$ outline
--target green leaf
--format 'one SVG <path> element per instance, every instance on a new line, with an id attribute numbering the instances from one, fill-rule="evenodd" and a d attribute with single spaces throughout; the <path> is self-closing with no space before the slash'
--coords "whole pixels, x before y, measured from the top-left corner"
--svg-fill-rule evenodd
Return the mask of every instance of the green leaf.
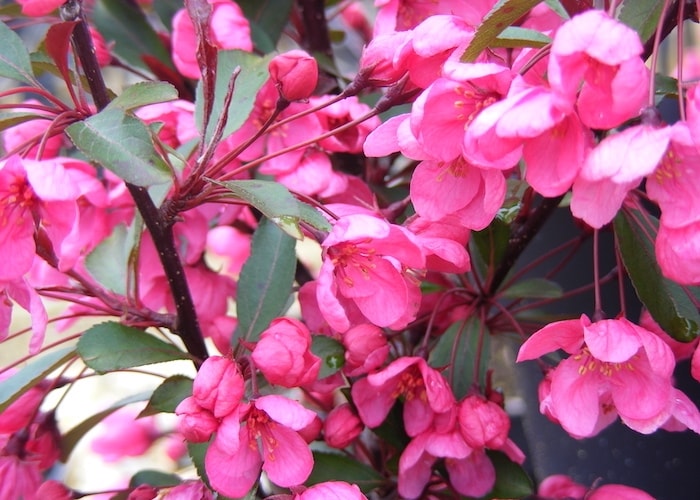
<path id="1" fill-rule="evenodd" d="M 544 3 L 548 6 L 563 19 L 566 20 L 570 19 L 570 16 L 566 9 L 562 4 L 560 0 L 544 0 Z"/>
<path id="2" fill-rule="evenodd" d="M 129 483 L 129 488 L 134 488 L 140 485 L 149 485 L 159 487 L 165 487 L 178 485 L 182 482 L 179 476 L 175 474 L 162 472 L 157 470 L 141 470 L 132 476 Z"/>
<path id="3" fill-rule="evenodd" d="M 147 400 L 150 393 L 140 393 L 125 398 L 106 409 L 98 413 L 87 418 L 70 430 L 62 435 L 61 444 L 61 461 L 66 462 L 77 444 L 83 437 L 88 432 L 108 416 L 123 407 L 130 404 Z"/>
<path id="4" fill-rule="evenodd" d="M 293 0 L 238 0 L 237 2 L 243 11 L 246 18 L 249 20 L 251 28 L 251 36 L 256 47 L 260 52 L 267 53 L 274 51 L 277 43 L 288 21 L 290 12 L 293 5 Z"/>
<path id="5" fill-rule="evenodd" d="M 542 0 L 500 0 L 485 17 L 482 23 L 478 26 L 473 39 L 467 48 L 461 59 L 464 62 L 472 62 L 476 60 L 480 53 L 488 47 L 495 43 L 496 39 L 503 31 L 535 6 Z"/>
<path id="6" fill-rule="evenodd" d="M 223 50 L 218 53 L 218 57 L 215 90 L 215 96 L 212 111 L 212 116 L 209 122 L 208 129 L 204 135 L 206 142 L 211 139 L 219 116 L 223 113 L 228 113 L 227 121 L 223 134 L 224 138 L 241 127 L 253 110 L 256 94 L 269 77 L 267 66 L 273 54 L 263 57 L 239 50 Z M 227 110 L 223 110 L 226 91 L 232 74 L 237 67 L 242 68 L 237 78 L 231 103 Z M 202 105 L 203 101 L 201 83 L 197 88 L 195 115 L 195 119 L 201 131 L 202 117 Z"/>
<path id="7" fill-rule="evenodd" d="M 111 235 L 105 239 L 86 256 L 85 263 L 86 267 L 91 276 L 100 284 L 112 291 L 118 294 L 122 295 L 126 294 L 127 277 L 125 273 L 127 266 L 130 251 L 130 247 L 127 243 L 127 236 L 128 232 L 126 227 L 122 225 L 118 225 L 114 229 Z"/>
<path id="8" fill-rule="evenodd" d="M 146 105 L 171 101 L 178 99 L 178 91 L 173 85 L 163 82 L 139 82 L 126 88 L 120 95 L 110 102 L 107 108 L 117 108 L 123 111 L 129 111 Z"/>
<path id="9" fill-rule="evenodd" d="M 472 240 L 481 258 L 486 265 L 493 269 L 501 262 L 507 249 L 510 236 L 510 226 L 502 220 L 495 218 L 488 227 L 480 231 L 472 232 Z"/>
<path id="10" fill-rule="evenodd" d="M 151 5 L 164 26 L 168 27 L 172 26 L 172 19 L 177 12 L 179 10 L 183 8 L 183 0 L 158 0 Z"/>
<path id="11" fill-rule="evenodd" d="M 662 329 L 678 341 L 689 342 L 698 336 L 700 323 L 700 314 L 689 298 L 685 288 L 664 277 L 657 263 L 653 240 L 657 234 L 658 221 L 649 214 L 634 210 L 623 209 L 614 220 L 614 225 L 617 242 L 625 267 L 639 298 L 652 316 Z"/>
<path id="12" fill-rule="evenodd" d="M 483 499 L 504 498 L 524 498 L 528 497 L 534 493 L 534 487 L 532 481 L 521 466 L 511 461 L 504 453 L 487 449 L 486 453 L 492 462 L 496 471 L 496 480 L 493 490 Z"/>
<path id="13" fill-rule="evenodd" d="M 295 240 L 283 232 L 275 225 L 263 218 L 253 236 L 250 256 L 242 268 L 238 285 L 237 307 L 238 331 L 243 339 L 251 342 L 257 340 L 260 334 L 272 320 L 282 314 L 291 294 L 296 266 Z"/>
<path id="14" fill-rule="evenodd" d="M 175 375 L 168 378 L 159 386 L 154 391 L 145 409 L 139 415 L 139 417 L 154 415 L 160 413 L 174 413 L 177 406 L 184 399 L 192 395 L 193 380 L 183 375 Z"/>
<path id="15" fill-rule="evenodd" d="M 66 130 L 72 141 L 87 157 L 108 169 L 127 182 L 140 186 L 149 186 L 170 181 L 170 175 L 162 160 L 156 153 L 149 130 L 143 122 L 117 108 L 109 108 L 83 121 L 72 124 Z"/>
<path id="16" fill-rule="evenodd" d="M 171 58 L 162 41 L 141 10 L 135 2 L 126 2 L 122 0 L 101 0 L 94 3 L 94 9 L 90 18 L 107 42 L 114 41 L 113 52 L 130 64 L 144 69 L 148 69 L 141 57 L 145 54 L 152 55 L 168 66 L 172 67 Z"/>
<path id="17" fill-rule="evenodd" d="M 337 372 L 344 366 L 345 360 L 344 356 L 345 350 L 342 344 L 333 338 L 323 335 L 314 335 L 312 338 L 311 352 L 320 358 L 322 361 L 321 369 L 318 378 L 321 379 L 331 375 Z"/>
<path id="18" fill-rule="evenodd" d="M 657 0 L 625 0 L 622 4 L 618 11 L 619 13 L 618 20 L 629 26 L 637 32 L 642 42 L 643 43 L 650 39 L 654 33 L 663 8 L 664 3 Z"/>
<path id="19" fill-rule="evenodd" d="M 188 355 L 173 345 L 165 342 L 140 329 L 126 326 L 116 322 L 106 322 L 93 326 L 85 331 L 78 342 L 77 349 L 79 354 L 87 366 L 101 373 L 168 361 L 183 359 L 189 359 Z"/>
<path id="20" fill-rule="evenodd" d="M 40 116 L 34 111 L 0 111 L 0 132 L 6 129 L 22 123 L 36 119 Z"/>
<path id="21" fill-rule="evenodd" d="M 355 484 L 366 494 L 384 484 L 384 478 L 374 468 L 359 462 L 348 456 L 335 453 L 313 451 L 314 467 L 310 475 L 305 484 L 309 486 L 327 481 L 345 481 L 352 484 Z"/>
<path id="22" fill-rule="evenodd" d="M 501 295 L 505 298 L 513 299 L 524 298 L 558 298 L 562 296 L 563 290 L 559 284 L 543 278 L 536 278 L 518 282 L 503 291 Z"/>
<path id="23" fill-rule="evenodd" d="M 4 380 L 0 381 L 0 412 L 2 412 L 23 394 L 46 378 L 55 370 L 70 360 L 75 357 L 75 346 L 70 346 L 49 353 L 37 359 L 36 358 L 13 375 Z"/>
<path id="24" fill-rule="evenodd" d="M 33 85 L 37 85 L 32 69 L 29 54 L 20 37 L 4 23 L 0 22 L 0 44 L 3 48 L 0 51 L 0 76 L 8 78 Z"/>
<path id="25" fill-rule="evenodd" d="M 436 368 L 448 367 L 442 373 L 449 382 L 455 395 L 458 400 L 465 396 L 475 382 L 484 387 L 490 355 L 490 336 L 488 330 L 481 324 L 477 318 L 473 317 L 468 319 L 455 322 L 442 334 L 430 354 L 428 361 L 430 365 Z M 479 359 L 478 380 L 474 382 L 475 366 Z"/>
<path id="26" fill-rule="evenodd" d="M 241 180 L 221 182 L 209 180 L 228 189 L 238 198 L 247 202 L 256 208 L 288 234 L 297 239 L 303 239 L 303 234 L 299 226 L 299 221 L 304 221 L 313 227 L 322 231 L 331 231 L 331 225 L 316 209 L 294 197 L 285 186 L 273 181 L 261 180 Z"/>
<path id="27" fill-rule="evenodd" d="M 552 42 L 551 38 L 540 32 L 535 30 L 514 26 L 509 26 L 503 30 L 501 34 L 496 38 L 492 45 L 493 47 L 515 48 L 528 47 L 541 48 Z"/>
<path id="28" fill-rule="evenodd" d="M 678 79 L 671 77 L 658 73 L 654 75 L 654 86 L 656 95 L 676 97 L 677 99 L 678 93 Z"/>

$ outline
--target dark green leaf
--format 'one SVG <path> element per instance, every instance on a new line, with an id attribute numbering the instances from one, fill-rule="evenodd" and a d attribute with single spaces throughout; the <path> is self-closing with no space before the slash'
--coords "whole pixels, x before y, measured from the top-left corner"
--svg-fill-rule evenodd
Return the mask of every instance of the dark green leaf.
<path id="1" fill-rule="evenodd" d="M 162 413 L 174 413 L 177 406 L 184 399 L 192 395 L 193 380 L 183 375 L 175 375 L 168 378 L 159 386 L 154 391 L 145 409 L 138 415 L 141 417 Z"/>
<path id="2" fill-rule="evenodd" d="M 543 278 L 536 278 L 518 282 L 501 292 L 503 297 L 512 299 L 523 298 L 558 298 L 562 296 L 563 290 L 559 284 Z"/>
<path id="3" fill-rule="evenodd" d="M 507 249 L 510 236 L 510 226 L 496 217 L 487 228 L 472 233 L 472 240 L 477 249 L 482 260 L 489 268 L 495 269 L 503 258 Z"/>
<path id="4" fill-rule="evenodd" d="M 156 153 L 149 130 L 143 122 L 117 108 L 109 108 L 83 121 L 72 124 L 66 130 L 72 141 L 87 157 L 108 169 L 127 182 L 140 186 L 147 186 L 164 183 L 170 181 L 170 175 L 162 160 Z"/>
<path id="5" fill-rule="evenodd" d="M 626 269 L 639 298 L 652 316 L 664 331 L 679 341 L 689 342 L 699 335 L 700 314 L 689 298 L 684 288 L 663 276 L 656 260 L 654 241 L 659 221 L 649 214 L 625 209 L 618 214 L 614 220 L 614 225 L 617 242 Z"/>
<path id="6" fill-rule="evenodd" d="M 311 352 L 320 358 L 322 361 L 321 369 L 318 378 L 324 378 L 333 374 L 340 370 L 343 366 L 345 362 L 344 354 L 345 350 L 342 344 L 333 338 L 323 335 L 314 335 L 312 338 Z"/>
<path id="7" fill-rule="evenodd" d="M 638 33 L 642 42 L 643 43 L 650 39 L 653 35 L 663 8 L 664 3 L 657 0 L 625 0 L 619 8 L 619 14 L 618 19 L 632 28 Z"/>
<path id="8" fill-rule="evenodd" d="M 131 403 L 146 401 L 151 393 L 140 393 L 123 399 L 110 407 L 96 414 L 89 417 L 63 435 L 61 441 L 61 461 L 66 462 L 77 444 L 83 437 L 88 432 L 98 424 L 105 418 L 119 409 Z"/>
<path id="9" fill-rule="evenodd" d="M 237 310 L 238 322 L 238 331 L 243 339 L 250 341 L 257 341 L 259 335 L 269 324 L 274 319 L 282 313 L 290 297 L 296 267 L 295 240 L 283 232 L 275 225 L 263 218 L 253 236 L 250 256 L 242 268 L 238 285 Z"/>
<path id="10" fill-rule="evenodd" d="M 247 202 L 256 208 L 288 234 L 293 237 L 299 239 L 304 238 L 298 222 L 303 221 L 315 228 L 324 231 L 330 231 L 331 227 L 327 220 L 315 209 L 309 205 L 296 199 L 285 186 L 273 181 L 261 180 L 241 180 L 221 182 L 211 180 L 216 184 L 223 186 L 233 193 L 236 197 Z"/>
<path id="11" fill-rule="evenodd" d="M 0 111 L 0 131 L 31 120 L 37 119 L 39 115 L 34 111 Z"/>
<path id="12" fill-rule="evenodd" d="M 291 9 L 293 5 L 293 0 L 239 0 L 237 2 L 243 11 L 251 26 L 251 33 L 253 41 L 256 47 L 260 52 L 267 53 L 272 52 L 275 48 L 278 41 L 288 20 Z"/>
<path id="13" fill-rule="evenodd" d="M 655 92 L 657 95 L 661 95 L 675 97 L 677 98 L 678 92 L 678 79 L 664 75 L 657 72 L 655 75 L 654 82 Z"/>
<path id="14" fill-rule="evenodd" d="M 371 430 L 385 442 L 398 450 L 402 450 L 407 446 L 411 438 L 405 433 L 403 414 L 403 403 L 398 399 L 392 407 L 384 421 L 377 427 Z"/>
<path id="15" fill-rule="evenodd" d="M 485 326 L 481 325 L 477 318 L 473 317 L 468 319 L 455 322 L 442 334 L 431 352 L 428 360 L 430 365 L 436 368 L 448 367 L 442 372 L 449 382 L 457 399 L 464 397 L 475 382 L 484 388 L 485 379 L 490 357 L 490 336 Z M 478 380 L 474 381 L 475 367 L 477 360 L 479 361 Z"/>
<path id="16" fill-rule="evenodd" d="M 30 60 L 29 54 L 20 37 L 4 23 L 0 22 L 0 44 L 3 48 L 0 51 L 0 76 L 26 83 L 34 85 L 36 81 L 34 77 Z"/>
<path id="17" fill-rule="evenodd" d="M 149 485 L 159 487 L 175 486 L 181 483 L 181 479 L 177 475 L 156 470 L 141 470 L 132 476 L 129 483 L 129 488 L 134 488 L 140 485 Z"/>
<path id="18" fill-rule="evenodd" d="M 95 3 L 91 18 L 97 28 L 107 42 L 114 41 L 113 52 L 130 64 L 144 69 L 148 69 L 141 57 L 145 54 L 152 55 L 165 64 L 172 67 L 170 55 L 156 32 L 152 27 L 136 2 L 128 2 L 121 0 L 101 0 Z"/>
<path id="19" fill-rule="evenodd" d="M 314 467 L 310 475 L 305 484 L 312 485 L 327 481 L 344 481 L 352 484 L 356 484 L 365 494 L 376 488 L 380 487 L 384 482 L 384 478 L 375 469 L 357 461 L 345 455 L 333 453 L 314 451 Z"/>
<path id="20" fill-rule="evenodd" d="M 200 478 L 210 487 L 208 478 L 204 464 L 204 459 L 210 443 L 211 442 L 197 443 L 188 442 L 187 446 L 189 455 L 196 470 Z"/>
<path id="21" fill-rule="evenodd" d="M 496 481 L 493 490 L 483 499 L 506 498 L 523 498 L 528 497 L 534 493 L 534 487 L 532 481 L 521 466 L 511 461 L 504 453 L 487 449 L 486 453 L 491 460 L 496 470 Z"/>
<path id="22" fill-rule="evenodd" d="M 179 10 L 183 8 L 183 0 L 158 0 L 152 4 L 154 10 L 157 14 L 164 26 L 170 28 L 172 25 L 172 19 L 177 12 Z"/>
<path id="23" fill-rule="evenodd" d="M 238 129 L 250 115 L 258 91 L 269 77 L 267 68 L 272 55 L 264 57 L 238 50 L 223 50 L 218 53 L 218 57 L 215 92 L 212 114 L 205 136 L 205 140 L 210 141 L 219 116 L 223 113 L 227 113 L 228 117 L 224 130 L 223 137 L 227 136 Z M 242 68 L 236 80 L 233 97 L 227 110 L 223 109 L 225 96 L 229 81 L 236 67 Z M 202 117 L 202 89 L 200 84 L 197 89 L 195 116 L 196 121 L 201 131 Z"/>
<path id="24" fill-rule="evenodd" d="M 530 47 L 539 48 L 551 43 L 551 39 L 547 36 L 540 32 L 535 30 L 514 26 L 509 26 L 497 37 L 492 46 L 497 47 L 513 48 Z"/>
<path id="25" fill-rule="evenodd" d="M 534 7 L 542 0 L 500 0 L 485 17 L 483 21 L 478 27 L 472 40 L 462 57 L 461 60 L 465 62 L 472 62 L 476 60 L 480 53 L 495 42 L 497 37 L 508 27 Z"/>
<path id="26" fill-rule="evenodd" d="M 33 361 L 5 380 L 0 381 L 0 413 L 23 394 L 43 380 L 47 378 L 49 374 L 76 356 L 75 346 L 69 346 L 49 353 Z"/>
<path id="27" fill-rule="evenodd" d="M 77 349 L 79 354 L 87 366 L 101 373 L 151 364 L 181 359 L 189 359 L 188 355 L 173 345 L 165 342 L 140 329 L 126 326 L 116 322 L 106 322 L 94 326 L 85 331 L 78 342 Z"/>
<path id="28" fill-rule="evenodd" d="M 178 99 L 178 92 L 174 86 L 168 83 L 162 82 L 139 82 L 124 89 L 122 93 L 108 104 L 108 108 L 118 108 L 124 111 L 129 111 L 146 105 L 171 101 Z"/>

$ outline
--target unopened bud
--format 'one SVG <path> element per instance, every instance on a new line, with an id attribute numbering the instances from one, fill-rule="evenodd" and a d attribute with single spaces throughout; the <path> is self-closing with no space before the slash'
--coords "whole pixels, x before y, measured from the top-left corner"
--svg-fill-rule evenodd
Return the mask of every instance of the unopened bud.
<path id="1" fill-rule="evenodd" d="M 277 87 L 281 97 L 289 101 L 294 101 L 306 99 L 310 97 L 316 86 L 318 81 L 318 66 L 316 60 L 304 51 L 300 50 L 294 50 L 274 57 L 271 61 L 268 68 L 272 79 Z"/>

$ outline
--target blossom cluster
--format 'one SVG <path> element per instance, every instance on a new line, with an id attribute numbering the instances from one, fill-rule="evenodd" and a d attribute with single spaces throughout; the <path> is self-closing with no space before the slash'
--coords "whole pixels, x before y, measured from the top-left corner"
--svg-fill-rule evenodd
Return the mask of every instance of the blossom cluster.
<path id="1" fill-rule="evenodd" d="M 41 476 L 62 457 L 55 408 L 41 407 L 48 393 L 79 384 L 84 377 L 182 358 L 194 361 L 197 375 L 168 377 L 136 420 L 107 417 L 103 422 L 109 433 L 92 444 L 107 462 L 142 453 L 165 434 L 146 418 L 160 411 L 176 415 L 172 461 L 184 466 L 185 443 L 202 480 L 173 480 L 173 484 L 129 484 L 127 498 L 208 499 L 215 497 L 287 499 L 448 498 L 535 494 L 523 470 L 526 454 L 512 438 L 506 395 L 493 386 L 488 342 L 498 334 L 520 334 L 517 361 L 535 360 L 558 350 L 566 354 L 555 364 L 541 361 L 540 411 L 576 439 L 592 438 L 616 420 L 644 435 L 663 430 L 700 432 L 700 410 L 674 383 L 676 361 L 690 357 L 692 377 L 700 381 L 698 342 L 678 343 L 661 327 L 684 322 L 653 302 L 637 325 L 623 311 L 611 320 L 602 313 L 599 275 L 594 276 L 595 312 L 532 327 L 527 299 L 548 296 L 518 291 L 514 260 L 540 227 L 533 222 L 546 206 L 567 208 L 588 237 L 629 216 L 639 218 L 658 283 L 672 283 L 695 311 L 699 302 L 690 287 L 700 283 L 700 91 L 692 84 L 678 94 L 683 119 L 666 125 L 654 105 L 654 72 L 637 31 L 601 9 L 563 14 L 548 3 L 538 4 L 507 23 L 538 38 L 511 45 L 500 39 L 472 55 L 489 20 L 504 15 L 499 2 L 376 0 L 373 24 L 358 2 L 341 2 L 336 21 L 349 40 L 361 40 L 352 70 L 334 66 L 312 50 L 313 27 L 293 5 L 279 46 L 293 49 L 263 57 L 265 44 L 275 44 L 259 18 L 267 14 L 231 0 L 189 0 L 165 17 L 152 1 L 129 2 L 145 24 L 158 17 L 153 34 L 164 54 L 124 61 L 123 40 L 107 40 L 91 22 L 95 2 L 18 0 L 24 15 L 49 25 L 44 58 L 61 78 L 69 97 L 59 98 L 22 69 L 24 59 L 0 64 L 2 75 L 28 80 L 0 97 L 33 94 L 20 104 L 2 105 L 18 114 L 3 122 L 0 197 L 0 341 L 11 338 L 13 307 L 22 307 L 31 316 L 29 356 L 44 353 L 48 326 L 47 299 L 64 303 L 57 329 L 81 330 L 69 356 L 25 382 L 0 413 L 0 498 L 72 498 L 82 493 Z M 540 481 L 540 498 L 650 498 L 645 492 L 623 485 L 584 486 L 558 474 Z M 128 70 L 144 80 L 114 100 L 90 71 L 109 65 Z M 295 249 L 290 234 L 312 242 L 313 263 Z M 73 320 L 79 316 L 116 319 L 87 330 Z M 19 39 L 6 25 L 0 34 L 14 45 Z M 216 73 L 233 59 L 237 65 L 230 76 Z M 614 224 L 621 260 L 625 234 Z M 97 330 L 115 338 L 116 345 L 95 339 Z M 84 367 L 78 376 L 69 375 L 73 362 Z M 128 447 L 113 435 L 130 434 Z M 77 77 L 83 72 L 92 100 Z M 658 209 L 658 229 L 648 206 Z"/>

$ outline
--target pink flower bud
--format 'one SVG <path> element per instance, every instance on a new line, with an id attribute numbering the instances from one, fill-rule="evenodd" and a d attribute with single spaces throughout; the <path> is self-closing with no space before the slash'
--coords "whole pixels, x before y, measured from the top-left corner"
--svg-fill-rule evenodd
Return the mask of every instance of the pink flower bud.
<path id="1" fill-rule="evenodd" d="M 368 373 L 383 364 L 389 352 L 389 346 L 381 329 L 375 325 L 367 324 L 362 324 L 348 330 L 343 336 L 342 342 L 346 349 L 344 372 L 350 376 L 356 376 Z"/>
<path id="2" fill-rule="evenodd" d="M 175 413 L 180 417 L 178 421 L 178 430 L 188 441 L 195 442 L 206 442 L 211 436 L 219 428 L 219 422 L 212 414 L 209 410 L 204 409 L 198 405 L 193 397 L 187 397 L 176 408 Z"/>
<path id="3" fill-rule="evenodd" d="M 229 358 L 217 356 L 210 356 L 202 365 L 195 379 L 193 386 L 193 396 L 198 405 L 210 411 L 217 418 L 223 418 L 232 412 L 238 407 L 244 392 L 244 380 L 236 364 Z"/>
<path id="4" fill-rule="evenodd" d="M 324 437 L 327 444 L 334 448 L 342 449 L 346 447 L 359 436 L 364 427 L 359 417 L 352 409 L 348 403 L 344 403 L 333 409 L 328 415 L 324 423 Z"/>
<path id="5" fill-rule="evenodd" d="M 268 381 L 273 384 L 291 388 L 312 383 L 317 379 L 322 360 L 310 352 L 311 336 L 307 327 L 300 321 L 288 318 L 278 318 L 272 322 L 269 328 L 263 332 L 252 354 L 252 359 Z"/>
<path id="6" fill-rule="evenodd" d="M 301 50 L 293 50 L 277 56 L 272 59 L 268 67 L 272 80 L 275 84 L 280 95 L 289 101 L 293 101 L 306 99 L 310 97 L 316 86 L 318 81 L 318 68 L 316 60 L 305 52 Z"/>
<path id="7" fill-rule="evenodd" d="M 113 42 L 108 44 L 98 30 L 92 26 L 89 26 L 89 28 L 95 50 L 95 54 L 100 67 L 104 67 L 110 64 L 112 60 L 112 56 L 111 49 L 114 44 Z"/>
<path id="8" fill-rule="evenodd" d="M 151 500 L 155 499 L 158 495 L 158 490 L 152 486 L 146 484 L 142 484 L 137 487 L 128 495 L 127 500 Z"/>
<path id="9" fill-rule="evenodd" d="M 474 448 L 484 448 L 499 449 L 506 443 L 510 426 L 510 422 L 508 416 L 500 406 L 479 396 L 468 396 L 459 406 L 459 423 L 461 432 L 467 444 Z"/>

